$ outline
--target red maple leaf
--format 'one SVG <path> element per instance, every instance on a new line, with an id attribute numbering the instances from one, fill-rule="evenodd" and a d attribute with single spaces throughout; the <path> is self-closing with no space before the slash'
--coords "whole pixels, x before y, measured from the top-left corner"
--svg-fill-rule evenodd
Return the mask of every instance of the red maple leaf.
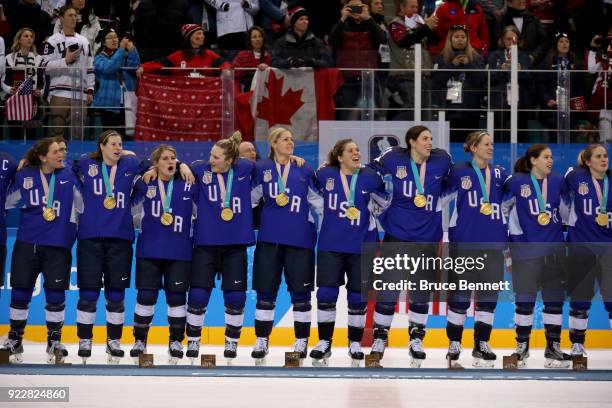
<path id="1" fill-rule="evenodd" d="M 267 120 L 269 129 L 277 124 L 291 125 L 291 117 L 305 104 L 301 100 L 303 89 L 295 91 L 289 88 L 284 95 L 282 93 L 284 77 L 277 78 L 273 70 L 271 70 L 267 82 L 268 97 L 263 97 L 257 106 L 257 117 L 261 119 Z"/>

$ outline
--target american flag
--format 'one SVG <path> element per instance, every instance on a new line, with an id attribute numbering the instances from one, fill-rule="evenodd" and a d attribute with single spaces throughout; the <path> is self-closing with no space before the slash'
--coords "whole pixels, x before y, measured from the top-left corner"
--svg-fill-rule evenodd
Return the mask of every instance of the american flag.
<path id="1" fill-rule="evenodd" d="M 24 121 L 31 120 L 35 112 L 33 91 L 34 85 L 34 80 L 29 76 L 19 87 L 15 93 L 6 102 L 6 110 L 7 120 L 12 121 Z"/>

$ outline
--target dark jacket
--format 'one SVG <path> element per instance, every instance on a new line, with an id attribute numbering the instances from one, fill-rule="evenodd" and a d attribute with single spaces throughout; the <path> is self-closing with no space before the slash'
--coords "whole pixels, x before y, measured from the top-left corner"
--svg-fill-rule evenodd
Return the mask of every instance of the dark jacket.
<path id="1" fill-rule="evenodd" d="M 452 64 L 452 58 L 447 64 L 441 54 L 437 59 L 438 69 L 432 72 L 432 78 L 433 84 L 432 89 L 436 90 L 436 95 L 439 106 L 451 109 L 453 108 L 464 109 L 477 109 L 480 107 L 483 92 L 486 88 L 486 78 L 484 70 L 485 65 L 483 59 L 479 54 L 475 54 L 471 62 L 467 64 L 456 66 Z M 462 103 L 453 103 L 446 99 L 447 84 L 449 80 L 458 81 L 462 82 Z M 479 115 L 479 112 L 464 112 L 459 111 L 454 113 L 460 116 L 465 116 L 471 114 Z M 465 71 L 465 69 L 479 69 L 482 71 Z"/>
<path id="2" fill-rule="evenodd" d="M 32 5 L 20 1 L 14 9 L 10 8 L 5 8 L 11 29 L 8 40 L 5 42 L 7 51 L 9 50 L 17 31 L 23 27 L 28 27 L 33 29 L 35 33 L 35 43 L 38 53 L 42 51 L 44 42 L 47 37 L 52 34 L 51 20 L 48 14 L 41 9 L 40 5 L 36 4 Z"/>
<path id="3" fill-rule="evenodd" d="M 512 25 L 516 25 L 513 19 L 515 17 L 523 17 L 523 23 L 521 32 L 522 42 L 522 50 L 528 53 L 533 58 L 532 65 L 535 66 L 539 65 L 550 48 L 549 39 L 543 26 L 538 18 L 528 10 L 521 11 L 508 7 L 502 18 L 502 25 L 500 30 L 500 34 L 505 26 Z"/>
<path id="4" fill-rule="evenodd" d="M 547 105 L 548 100 L 556 100 L 556 91 L 559 79 L 560 60 L 552 55 L 548 55 L 537 69 L 544 70 L 548 70 L 551 72 L 541 72 L 537 73 L 537 93 L 541 108 L 550 109 Z M 565 74 L 569 77 L 569 82 L 570 98 L 582 96 L 586 96 L 587 90 L 584 78 L 584 73 L 577 72 Z M 578 69 L 573 58 L 570 54 L 569 62 L 566 66 L 566 70 L 574 70 Z"/>
<path id="5" fill-rule="evenodd" d="M 533 75 L 525 70 L 533 69 L 528 53 L 521 50 L 518 56 L 518 61 L 522 68 L 518 74 L 519 94 L 519 108 L 523 109 L 528 108 L 532 108 L 535 106 L 534 97 L 535 85 Z M 510 81 L 510 70 L 502 72 L 491 72 L 491 81 L 490 88 L 491 106 L 495 108 L 509 108 L 506 101 L 507 91 L 507 85 Z M 506 49 L 493 51 L 489 54 L 488 63 L 490 70 L 502 70 L 501 66 L 506 60 Z"/>
<path id="6" fill-rule="evenodd" d="M 292 29 L 275 42 L 272 52 L 272 58 L 271 65 L 280 69 L 303 67 L 324 68 L 333 66 L 330 56 L 323 42 L 314 36 L 314 35 L 309 29 L 302 38 L 298 37 Z"/>
<path id="7" fill-rule="evenodd" d="M 378 68 L 378 49 L 381 43 L 385 42 L 385 33 L 375 22 L 373 18 L 358 24 L 354 19 L 348 18 L 345 22 L 339 21 L 332 29 L 329 39 L 329 43 L 334 49 L 336 61 L 336 67 L 343 68 Z M 350 72 L 344 71 L 344 76 L 351 76 L 360 75 L 359 71 Z"/>

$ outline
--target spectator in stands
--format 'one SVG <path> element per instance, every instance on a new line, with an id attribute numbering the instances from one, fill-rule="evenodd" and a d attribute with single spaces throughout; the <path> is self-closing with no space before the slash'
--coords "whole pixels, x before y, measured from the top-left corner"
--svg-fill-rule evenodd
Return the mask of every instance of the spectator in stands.
<path id="1" fill-rule="evenodd" d="M 474 50 L 484 56 L 488 53 L 490 38 L 484 11 L 480 5 L 474 0 L 447 0 L 437 8 L 435 13 L 440 20 L 435 32 L 440 42 L 430 45 L 430 52 L 435 56 L 439 54 L 446 43 L 446 37 L 451 27 L 455 25 L 464 25 L 467 27 L 471 44 Z"/>
<path id="2" fill-rule="evenodd" d="M 35 44 L 38 50 L 42 50 L 43 44 L 45 40 L 51 33 L 51 20 L 49 14 L 43 11 L 36 0 L 19 0 L 15 8 L 6 8 L 6 12 L 11 29 L 11 33 L 9 34 L 9 38 L 14 38 L 19 29 L 23 27 L 30 27 L 35 33 L 36 42 Z"/>
<path id="3" fill-rule="evenodd" d="M 259 12 L 259 0 L 206 0 L 204 1 L 216 9 L 217 40 L 220 50 L 227 52 L 227 58 L 231 60 L 239 51 L 244 49 L 246 41 L 246 33 L 254 24 L 253 18 Z"/>
<path id="4" fill-rule="evenodd" d="M 272 45 L 276 40 L 282 36 L 290 24 L 290 17 L 284 0 L 260 0 L 260 9 L 261 25 L 265 32 L 270 45 Z"/>
<path id="5" fill-rule="evenodd" d="M 231 68 L 231 64 L 225 61 L 216 53 L 204 47 L 205 38 L 203 30 L 201 26 L 196 24 L 187 24 L 182 27 L 182 31 L 184 39 L 184 48 L 158 60 L 145 63 L 141 65 L 136 72 L 138 78 L 144 73 L 152 73 L 182 76 L 214 76 L 219 74 L 218 69 L 225 70 Z M 163 68 L 182 68 L 180 69 L 171 69 L 164 72 Z M 215 69 L 200 69 L 202 68 L 217 68 Z"/>
<path id="6" fill-rule="evenodd" d="M 14 94 L 23 81 L 31 76 L 34 81 L 34 95 L 37 99 L 41 97 L 41 91 L 44 87 L 44 72 L 40 67 L 42 59 L 37 53 L 35 44 L 35 32 L 31 29 L 26 27 L 17 31 L 10 50 L 5 59 L 6 70 L 2 80 L 2 90 L 7 94 L 7 98 Z M 18 121 L 8 121 L 9 129 L 9 136 L 11 140 L 23 139 L 24 131 L 28 140 L 34 139 L 36 130 L 34 127 L 24 128 L 29 124 Z"/>
<path id="7" fill-rule="evenodd" d="M 522 39 L 522 50 L 528 53 L 532 65 L 535 66 L 539 65 L 549 49 L 549 42 L 548 37 L 541 22 L 533 13 L 526 9 L 526 0 L 507 0 L 507 8 L 502 19 L 502 27 L 506 27 L 512 25 L 517 27 Z"/>
<path id="8" fill-rule="evenodd" d="M 322 39 L 325 44 L 328 44 L 328 37 L 334 25 L 337 23 L 341 16 L 341 11 L 347 1 L 348 0 L 284 0 L 287 2 L 289 10 L 290 10 L 296 7 L 302 7 L 307 11 L 310 16 L 316 16 L 309 24 L 309 28 L 316 37 Z"/>
<path id="9" fill-rule="evenodd" d="M 102 126 L 105 130 L 114 129 L 124 134 L 123 129 L 125 125 L 124 102 L 124 92 L 132 92 L 136 90 L 135 71 L 140 65 L 139 55 L 132 41 L 125 37 L 120 41 L 116 32 L 112 29 L 101 30 L 96 40 L 101 45 L 94 61 L 96 84 L 96 91 L 92 107 L 97 107 L 101 117 Z"/>
<path id="10" fill-rule="evenodd" d="M 77 12 L 77 20 L 76 31 L 86 38 L 88 40 L 93 53 L 95 54 L 97 50 L 96 41 L 98 33 L 101 29 L 101 26 L 97 16 L 92 12 L 91 8 L 87 6 L 85 0 L 67 0 L 65 5 L 74 7 Z M 58 33 L 61 29 L 61 24 L 59 19 L 55 24 L 54 33 Z"/>
<path id="11" fill-rule="evenodd" d="M 181 31 L 181 27 L 186 24 L 192 23 L 187 4 L 185 0 L 141 0 L 136 11 L 134 26 L 134 42 L 138 45 L 141 59 L 144 63 L 145 62 L 161 58 L 172 53 L 182 44 L 183 38 Z"/>
<path id="12" fill-rule="evenodd" d="M 591 121 L 599 124 L 600 137 L 600 141 L 607 143 L 612 139 L 612 88 L 611 84 L 612 80 L 611 68 L 612 50 L 612 25 L 608 30 L 608 36 L 595 35 L 591 41 L 588 55 L 587 66 L 590 73 L 596 74 L 596 78 L 589 104 L 589 108 L 591 112 L 589 116 Z"/>
<path id="13" fill-rule="evenodd" d="M 424 19 L 418 14 L 418 0 L 402 0 L 400 4 L 400 13 L 389 23 L 389 30 L 391 38 L 389 43 L 390 49 L 390 68 L 398 71 L 391 71 L 387 80 L 387 87 L 397 101 L 399 108 L 414 108 L 414 72 L 404 70 L 414 70 L 415 54 L 414 45 L 422 42 L 422 67 L 427 70 L 432 68 L 431 56 L 425 47 L 424 40 L 435 38 L 434 32 L 438 23 L 438 16 L 432 15 Z M 411 119 L 412 111 L 409 110 L 407 119 Z"/>
<path id="14" fill-rule="evenodd" d="M 323 42 L 314 35 L 309 29 L 309 14 L 303 7 L 297 7 L 290 10 L 290 28 L 287 33 L 276 41 L 273 48 L 271 65 L 278 68 L 298 68 L 302 67 L 323 68 L 332 66 L 331 58 Z"/>
<path id="15" fill-rule="evenodd" d="M 49 90 L 49 101 L 50 109 L 49 113 L 52 125 L 51 136 L 56 137 L 64 135 L 64 128 L 71 123 L 71 119 L 80 114 L 83 116 L 73 125 L 78 126 L 84 122 L 86 115 L 86 106 L 92 102 L 95 83 L 93 65 L 93 59 L 88 40 L 75 31 L 77 22 L 77 13 L 73 6 L 63 6 L 58 13 L 62 27 L 61 31 L 49 37 L 45 43 L 42 54 L 44 59 L 42 65 L 46 70 L 46 74 L 50 77 Z M 83 102 L 78 110 L 73 111 L 74 100 L 75 96 Z"/>
<path id="16" fill-rule="evenodd" d="M 0 37 L 6 37 L 9 35 L 11 28 L 4 10 L 4 6 L 0 3 Z"/>
<path id="17" fill-rule="evenodd" d="M 510 128 L 509 122 L 510 94 L 511 48 L 513 44 L 517 44 L 518 50 L 518 70 L 520 71 L 518 75 L 518 96 L 518 109 L 531 109 L 535 106 L 533 94 L 534 90 L 532 82 L 533 78 L 529 71 L 532 67 L 531 60 L 528 53 L 522 50 L 522 38 L 520 32 L 516 26 L 511 25 L 502 29 L 502 36 L 499 40 L 498 45 L 499 49 L 490 53 L 488 60 L 489 69 L 494 70 L 502 70 L 508 72 L 491 72 L 490 93 L 490 106 L 495 109 L 505 109 L 505 112 L 496 112 L 495 124 L 497 128 Z M 527 120 L 531 115 L 527 112 L 519 112 L 519 123 L 524 124 L 527 128 Z"/>
<path id="18" fill-rule="evenodd" d="M 499 25 L 502 19 L 505 6 L 505 0 L 475 0 L 475 2 L 481 6 L 484 11 L 490 38 L 489 45 L 489 50 L 493 50 L 497 48 L 497 41 L 500 36 L 500 27 Z"/>
<path id="19" fill-rule="evenodd" d="M 483 58 L 471 47 L 467 27 L 461 26 L 451 26 L 445 46 L 437 60 L 438 68 L 432 75 L 433 89 L 438 90 L 437 95 L 438 105 L 447 111 L 446 119 L 450 121 L 450 131 L 451 141 L 458 142 L 465 139 L 468 134 L 479 127 L 481 99 L 486 86 L 486 79 L 484 71 L 485 64 Z"/>
<path id="20" fill-rule="evenodd" d="M 385 38 L 384 32 L 371 17 L 368 7 L 359 0 L 349 0 L 342 10 L 340 20 L 333 28 L 329 37 L 330 43 L 334 50 L 336 59 L 336 67 L 341 68 L 355 68 L 355 70 L 343 70 L 344 83 L 336 94 L 337 120 L 357 120 L 361 113 L 356 110 L 341 110 L 344 109 L 357 108 L 368 95 L 362 95 L 362 70 L 378 68 L 378 52 L 380 44 L 384 42 Z"/>
<path id="21" fill-rule="evenodd" d="M 384 13 L 384 5 L 383 0 L 363 0 L 364 4 L 368 5 L 371 16 L 375 23 L 383 30 L 384 36 L 384 41 L 379 45 L 378 52 L 378 65 L 381 70 L 376 73 L 376 106 L 384 109 L 388 105 L 383 98 L 385 91 L 389 72 L 387 71 L 390 65 L 390 55 L 389 40 L 390 36 L 389 32 L 387 19 Z M 376 111 L 376 117 L 382 119 L 384 116 L 383 110 Z"/>
<path id="22" fill-rule="evenodd" d="M 247 32 L 247 39 L 246 41 L 247 49 L 240 52 L 235 58 L 233 62 L 235 70 L 235 78 L 240 84 L 242 92 L 251 89 L 251 84 L 254 74 L 254 70 L 245 70 L 239 68 L 256 68 L 260 70 L 267 69 L 271 61 L 271 55 L 266 46 L 266 39 L 264 31 L 261 27 L 253 26 Z"/>
<path id="23" fill-rule="evenodd" d="M 585 86 L 584 73 L 570 72 L 579 69 L 578 62 L 570 47 L 570 37 L 564 33 L 557 33 L 553 47 L 538 69 L 551 71 L 537 73 L 537 94 L 540 104 L 540 122 L 549 128 L 561 130 L 575 128 L 580 120 L 587 118 L 583 111 L 586 110 Z M 570 108 L 572 112 L 570 115 L 565 115 Z"/>
<path id="24" fill-rule="evenodd" d="M 561 17 L 561 7 L 559 0 L 527 0 L 526 8 L 531 12 L 539 19 L 549 38 L 553 38 L 554 35 L 558 26 L 556 19 Z"/>

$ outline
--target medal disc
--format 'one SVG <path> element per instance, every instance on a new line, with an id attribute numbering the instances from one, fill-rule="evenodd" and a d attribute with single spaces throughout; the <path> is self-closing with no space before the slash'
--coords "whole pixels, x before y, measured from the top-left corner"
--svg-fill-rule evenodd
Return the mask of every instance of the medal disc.
<path id="1" fill-rule="evenodd" d="M 596 222 L 599 226 L 603 227 L 607 226 L 608 222 L 608 217 L 607 213 L 599 213 L 596 218 Z"/>
<path id="2" fill-rule="evenodd" d="M 550 222 L 550 217 L 548 213 L 540 213 L 537 218 L 538 223 L 543 226 L 545 226 L 549 224 Z"/>
<path id="3" fill-rule="evenodd" d="M 111 210 L 115 208 L 116 206 L 116 202 L 115 198 L 111 196 L 106 196 L 103 203 L 105 209 Z"/>
<path id="4" fill-rule="evenodd" d="M 420 208 L 425 207 L 427 201 L 425 195 L 419 194 L 417 194 L 414 198 L 414 203 L 416 207 Z"/>
<path id="5" fill-rule="evenodd" d="M 491 204 L 487 202 L 488 203 L 482 203 L 480 209 L 480 213 L 482 213 L 484 215 L 488 216 L 492 214 L 492 208 Z"/>
<path id="6" fill-rule="evenodd" d="M 160 219 L 163 226 L 169 226 L 171 225 L 173 221 L 173 217 L 172 214 L 168 213 L 163 213 Z"/>
<path id="7" fill-rule="evenodd" d="M 232 210 L 228 208 L 223 208 L 221 212 L 221 216 L 222 220 L 227 221 L 233 220 L 232 219 L 234 215 Z"/>
<path id="8" fill-rule="evenodd" d="M 280 193 L 276 198 L 275 200 L 277 204 L 278 205 L 282 207 L 286 206 L 288 204 L 289 200 L 288 196 L 284 193 Z"/>
<path id="9" fill-rule="evenodd" d="M 43 211 L 42 215 L 45 221 L 50 222 L 54 221 L 56 218 L 56 213 L 54 209 L 52 208 L 45 208 Z"/>
<path id="10" fill-rule="evenodd" d="M 345 212 L 346 217 L 350 220 L 355 220 L 359 218 L 360 214 L 359 210 L 355 207 L 349 207 Z"/>

